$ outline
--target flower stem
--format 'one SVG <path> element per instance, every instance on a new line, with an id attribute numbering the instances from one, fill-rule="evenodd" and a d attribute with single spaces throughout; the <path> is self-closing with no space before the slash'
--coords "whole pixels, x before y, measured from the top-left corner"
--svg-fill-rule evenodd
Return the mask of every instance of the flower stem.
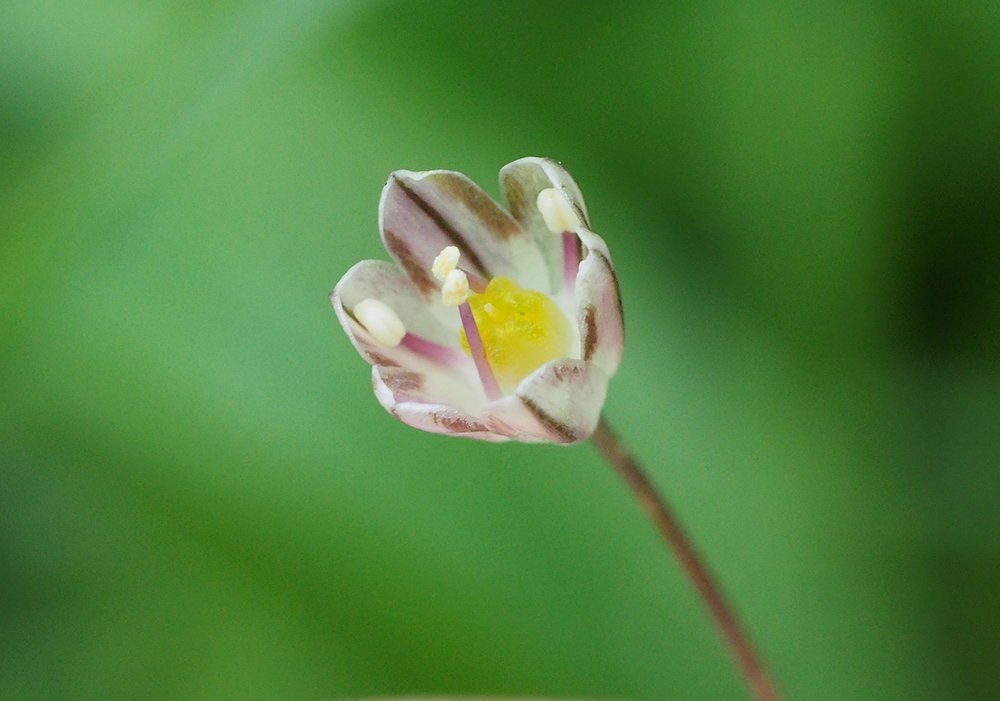
<path id="1" fill-rule="evenodd" d="M 677 557 L 685 572 L 708 608 L 715 622 L 730 648 L 752 692 L 759 701 L 780 701 L 780 697 L 748 637 L 741 627 L 718 587 L 662 495 L 658 491 L 644 470 L 628 451 L 603 416 L 591 439 L 597 449 L 627 483 Z"/>

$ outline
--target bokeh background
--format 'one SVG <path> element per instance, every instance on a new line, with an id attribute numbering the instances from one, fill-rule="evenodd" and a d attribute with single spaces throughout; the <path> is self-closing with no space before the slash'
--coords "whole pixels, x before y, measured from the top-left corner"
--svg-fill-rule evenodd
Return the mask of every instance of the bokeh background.
<path id="1" fill-rule="evenodd" d="M 378 194 L 391 169 L 450 168 L 466 172 L 496 196 L 498 167 L 523 155 L 552 155 L 572 169 L 618 265 L 627 315 L 628 349 L 605 410 L 671 498 L 749 625 L 790 700 L 1000 699 L 1000 372 L 1000 7 L 995 1 L 808 4 L 774 0 L 735 3 L 341 2 L 322 0 L 239 2 L 5 0 L 0 21 L 0 699 L 322 699 L 407 693 L 711 700 L 744 698 L 742 685 L 702 608 L 628 493 L 590 448 L 478 444 L 420 434 L 392 421 L 371 396 L 368 369 L 344 338 L 325 297 L 355 260 L 382 256 L 375 223 Z"/>

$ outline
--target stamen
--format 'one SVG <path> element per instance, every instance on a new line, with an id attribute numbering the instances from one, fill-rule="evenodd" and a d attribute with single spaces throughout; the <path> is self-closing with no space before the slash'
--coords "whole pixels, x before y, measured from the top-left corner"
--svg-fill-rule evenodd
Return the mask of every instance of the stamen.
<path id="1" fill-rule="evenodd" d="M 379 344 L 389 348 L 393 348 L 402 345 L 413 352 L 443 364 L 451 365 L 462 360 L 462 354 L 453 348 L 439 344 L 407 331 L 404 325 L 392 308 L 377 299 L 366 298 L 354 306 L 352 313 L 355 318 Z"/>
<path id="2" fill-rule="evenodd" d="M 442 302 L 448 306 L 458 306 L 461 320 L 469 345 L 470 353 L 472 357 L 488 400 L 492 401 L 501 397 L 502 393 L 490 367 L 486 357 L 484 344 L 471 309 L 467 301 L 469 294 L 469 282 L 465 273 L 461 269 L 453 268 L 446 274 L 442 288 Z"/>
<path id="3" fill-rule="evenodd" d="M 432 268 L 432 273 L 439 282 L 444 282 L 449 273 L 457 267 L 460 256 L 460 250 L 455 246 L 446 246 L 433 261 Z"/>
<path id="4" fill-rule="evenodd" d="M 457 268 L 460 257 L 460 250 L 455 246 L 446 246 L 438 255 L 434 260 L 432 264 L 431 271 L 434 277 L 439 281 L 444 283 L 451 272 Z M 487 287 L 487 281 L 476 275 L 465 272 L 470 286 L 476 293 L 482 293 Z"/>
<path id="5" fill-rule="evenodd" d="M 555 188 L 549 188 L 541 191 L 538 195 L 536 202 L 537 207 L 543 218 L 548 229 L 554 234 L 561 234 L 565 232 L 575 232 L 581 225 L 580 219 L 565 193 Z"/>
<path id="6" fill-rule="evenodd" d="M 575 283 L 580 261 L 579 256 L 579 244 L 576 230 L 582 225 L 579 217 L 565 193 L 555 188 L 548 188 L 539 192 L 536 202 L 539 211 L 543 218 L 548 229 L 554 234 L 561 235 L 563 240 L 564 272 L 564 287 L 567 294 L 572 294 L 575 288 Z"/>
<path id="7" fill-rule="evenodd" d="M 486 357 L 484 345 L 472 311 L 468 303 L 464 301 L 459 308 L 460 315 L 470 351 L 488 401 L 493 401 L 501 397 L 502 393 Z"/>
<path id="8" fill-rule="evenodd" d="M 353 307 L 353 315 L 357 320 L 375 339 L 379 343 L 390 348 L 398 346 L 407 333 L 404 325 L 397 315 L 389 306 L 378 300 L 366 297 Z"/>
<path id="9" fill-rule="evenodd" d="M 468 279 L 465 273 L 458 269 L 453 269 L 447 275 L 444 280 L 442 287 L 442 302 L 447 306 L 458 306 L 464 303 L 468 297 L 469 293 L 469 284 Z"/>

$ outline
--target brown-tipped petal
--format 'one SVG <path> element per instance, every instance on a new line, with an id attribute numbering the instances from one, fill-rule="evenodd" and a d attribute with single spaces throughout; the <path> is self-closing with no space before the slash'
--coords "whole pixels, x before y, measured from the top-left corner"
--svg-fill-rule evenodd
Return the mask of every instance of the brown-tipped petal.
<path id="1" fill-rule="evenodd" d="M 477 185 L 460 173 L 440 170 L 424 172 L 397 171 L 391 175 L 382 193 L 379 212 L 380 227 L 384 244 L 423 295 L 428 299 L 440 290 L 431 272 L 432 263 L 446 246 L 456 246 L 461 253 L 460 268 L 480 278 L 489 279 L 498 275 L 512 276 L 530 287 L 546 280 L 545 262 L 532 237 L 525 232 L 519 223 L 498 205 Z"/>
<path id="2" fill-rule="evenodd" d="M 403 423 L 423 431 L 495 442 L 509 440 L 506 436 L 491 431 L 482 421 L 471 414 L 447 403 L 427 401 L 427 396 L 441 391 L 441 387 L 433 387 L 435 380 L 397 368 L 384 368 L 374 367 L 372 376 L 373 388 L 377 399 L 388 412 Z"/>
<path id="3" fill-rule="evenodd" d="M 608 377 L 596 364 L 578 360 L 560 359 L 546 364 L 522 382 L 514 394 L 487 405 L 484 410 L 485 422 L 496 432 L 523 442 L 543 442 L 571 444 L 586 440 L 596 427 L 607 391 Z"/>
<path id="4" fill-rule="evenodd" d="M 583 224 L 589 228 L 589 220 L 582 193 L 571 176 L 562 165 L 552 159 L 526 156 L 503 167 L 500 172 L 500 186 L 512 215 L 536 240 L 545 258 L 549 279 L 548 291 L 554 294 L 561 290 L 563 284 L 562 251 L 560 238 L 550 232 L 537 206 L 537 198 L 541 191 L 550 188 L 556 188 L 562 191 L 568 198 Z"/>
<path id="5" fill-rule="evenodd" d="M 584 360 L 597 363 L 609 378 L 616 373 L 624 350 L 624 321 L 618 281 L 607 246 L 599 236 L 584 228 L 577 231 L 584 246 L 584 258 L 581 263 L 576 281 L 576 311 L 581 343 L 580 354 Z"/>

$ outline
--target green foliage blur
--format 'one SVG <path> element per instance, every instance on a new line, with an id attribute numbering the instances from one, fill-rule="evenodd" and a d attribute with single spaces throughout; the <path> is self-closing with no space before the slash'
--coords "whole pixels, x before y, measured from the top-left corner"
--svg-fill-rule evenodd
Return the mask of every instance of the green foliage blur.
<path id="1" fill-rule="evenodd" d="M 670 497 L 751 629 L 789 700 L 1000 699 L 1000 6 L 994 1 L 806 4 L 778 0 L 735 3 L 341 2 L 322 0 L 91 2 L 4 0 L 0 19 L 0 699 L 324 699 L 409 693 L 639 699 L 745 699 L 743 686 L 705 612 L 627 491 L 590 447 L 488 445 L 421 434 L 391 420 L 371 396 L 369 370 L 344 337 L 326 299 L 340 275 L 360 258 L 386 258 L 377 239 L 376 204 L 387 174 L 395 168 L 462 170 L 498 196 L 497 170 L 521 155 L 547 155 L 564 161 L 584 190 L 596 230 L 611 244 L 624 296 L 629 347 L 605 411 Z"/>

